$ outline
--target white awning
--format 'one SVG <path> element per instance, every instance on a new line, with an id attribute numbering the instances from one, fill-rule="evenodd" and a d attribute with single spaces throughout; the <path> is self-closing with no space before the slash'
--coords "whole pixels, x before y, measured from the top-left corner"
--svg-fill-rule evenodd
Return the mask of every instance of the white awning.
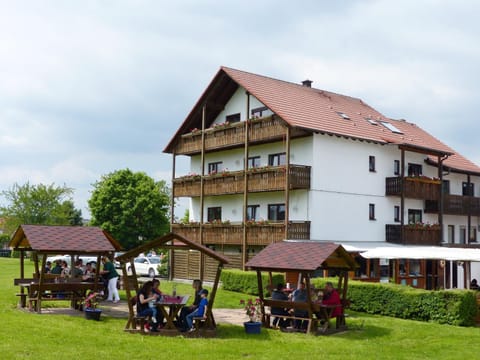
<path id="1" fill-rule="evenodd" d="M 381 247 L 373 248 L 361 253 L 360 255 L 365 258 L 402 259 L 420 259 L 441 260 L 464 261 L 480 261 L 480 249 L 466 248 L 454 248 L 429 246 L 431 247 L 423 246 L 410 246 L 388 247 Z"/>

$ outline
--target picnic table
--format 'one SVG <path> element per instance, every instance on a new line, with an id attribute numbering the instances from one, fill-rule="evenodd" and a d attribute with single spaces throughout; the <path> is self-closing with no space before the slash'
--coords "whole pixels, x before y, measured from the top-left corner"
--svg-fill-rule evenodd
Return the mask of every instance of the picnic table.
<path id="1" fill-rule="evenodd" d="M 187 295 L 183 296 L 163 295 L 159 297 L 159 300 L 155 304 L 157 308 L 161 311 L 166 321 L 166 323 L 163 330 L 172 330 L 179 331 L 175 325 L 175 321 L 181 308 L 188 302 L 189 296 Z"/>

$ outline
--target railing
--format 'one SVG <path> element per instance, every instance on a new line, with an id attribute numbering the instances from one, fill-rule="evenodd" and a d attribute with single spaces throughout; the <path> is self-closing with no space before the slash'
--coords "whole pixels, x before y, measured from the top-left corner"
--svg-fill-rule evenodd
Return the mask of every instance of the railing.
<path id="1" fill-rule="evenodd" d="M 422 227 L 422 226 L 415 227 L 414 225 L 403 225 L 403 239 L 402 236 L 401 225 L 396 225 L 386 224 L 386 241 L 392 243 L 407 245 L 439 245 L 441 242 L 441 230 L 439 226 Z"/>
<path id="2" fill-rule="evenodd" d="M 465 216 L 469 215 L 476 216 L 480 216 L 480 198 L 476 197 L 457 195 L 446 194 L 443 198 L 444 199 L 443 206 L 443 213 L 449 215 L 461 215 Z M 427 201 L 425 204 L 425 213 L 439 213 L 439 205 L 438 201 Z"/>
<path id="3" fill-rule="evenodd" d="M 281 191 L 285 189 L 286 181 L 286 168 L 283 166 L 269 167 L 255 168 L 248 170 L 247 174 L 248 178 L 248 192 Z M 238 194 L 244 191 L 244 171 L 237 171 L 235 172 L 226 172 L 221 174 L 209 175 L 205 176 L 204 181 L 204 195 Z M 194 175 L 195 176 L 176 178 L 173 182 L 173 189 L 174 197 L 191 197 L 200 196 L 200 176 Z M 310 166 L 291 165 L 289 169 L 290 179 L 290 189 L 310 189 L 310 178 L 311 170 Z"/>
<path id="4" fill-rule="evenodd" d="M 243 234 L 244 224 L 203 224 L 204 240 L 204 244 L 241 245 L 243 242 Z M 267 245 L 271 243 L 282 241 L 285 239 L 285 223 L 268 223 L 262 224 L 258 223 L 256 224 L 246 225 L 247 241 L 247 245 Z M 310 237 L 310 222 L 289 222 L 287 226 L 288 231 L 287 236 L 288 239 L 299 239 L 308 240 Z M 172 231 L 182 236 L 195 242 L 200 242 L 200 224 L 191 225 L 173 224 Z"/>
<path id="5" fill-rule="evenodd" d="M 441 182 L 437 180 L 418 178 L 411 178 L 407 177 L 403 178 L 399 177 L 388 177 L 386 180 L 386 195 L 399 196 L 403 193 L 405 197 L 417 199 L 438 200 L 440 196 L 440 190 Z"/>
<path id="6" fill-rule="evenodd" d="M 241 146 L 245 143 L 245 135 L 246 121 L 236 123 L 219 125 L 205 130 L 205 151 L 216 150 L 222 148 L 229 148 Z M 276 139 L 280 139 L 287 135 L 285 123 L 277 117 L 273 115 L 265 118 L 249 120 L 249 141 L 254 143 L 259 142 L 271 141 Z M 201 152 L 202 148 L 202 130 L 196 130 L 181 136 L 175 150 L 175 154 L 193 154 Z M 300 134 L 298 130 L 294 130 L 293 136 Z"/>

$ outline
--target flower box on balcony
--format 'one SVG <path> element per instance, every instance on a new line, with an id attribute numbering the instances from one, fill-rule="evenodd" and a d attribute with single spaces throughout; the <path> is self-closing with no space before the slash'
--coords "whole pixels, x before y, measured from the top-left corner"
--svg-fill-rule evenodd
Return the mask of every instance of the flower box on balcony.
<path id="1" fill-rule="evenodd" d="M 427 177 L 425 176 L 418 176 L 413 177 L 406 177 L 405 180 L 407 181 L 411 181 L 424 183 L 433 184 L 441 184 L 441 182 L 439 179 Z"/>

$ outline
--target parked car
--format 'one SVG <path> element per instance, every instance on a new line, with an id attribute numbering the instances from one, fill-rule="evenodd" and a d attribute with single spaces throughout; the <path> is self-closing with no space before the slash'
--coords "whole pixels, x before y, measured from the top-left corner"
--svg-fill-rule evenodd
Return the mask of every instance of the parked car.
<path id="1" fill-rule="evenodd" d="M 160 256 L 142 256 L 134 258 L 135 271 L 137 275 L 147 275 L 150 277 L 154 277 L 159 275 L 158 267 L 161 265 L 161 260 Z M 127 271 L 131 273 L 131 264 L 127 264 Z"/>

